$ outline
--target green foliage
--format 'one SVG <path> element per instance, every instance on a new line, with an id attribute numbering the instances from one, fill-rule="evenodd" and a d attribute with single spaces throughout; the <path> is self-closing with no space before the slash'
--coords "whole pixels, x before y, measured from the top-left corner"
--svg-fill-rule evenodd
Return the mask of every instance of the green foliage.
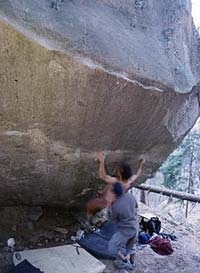
<path id="1" fill-rule="evenodd" d="M 177 185 L 181 177 L 182 161 L 183 157 L 182 153 L 179 153 L 175 154 L 171 154 L 168 158 L 166 162 L 162 165 L 161 169 L 160 169 L 164 176 L 164 178 L 163 185 L 168 188 L 173 189 L 177 188 Z"/>
<path id="2" fill-rule="evenodd" d="M 200 187 L 200 167 L 199 169 L 200 163 L 200 121 L 195 128 L 187 135 L 181 144 L 168 158 L 165 163 L 161 166 L 160 170 L 164 176 L 163 185 L 168 188 L 173 189 L 185 191 L 195 192 L 195 189 Z M 190 190 L 187 189 L 190 188 Z"/>

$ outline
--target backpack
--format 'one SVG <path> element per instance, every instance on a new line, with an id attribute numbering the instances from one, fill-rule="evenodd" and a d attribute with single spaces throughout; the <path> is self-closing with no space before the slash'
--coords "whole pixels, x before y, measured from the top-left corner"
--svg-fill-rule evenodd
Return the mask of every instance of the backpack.
<path id="1" fill-rule="evenodd" d="M 153 234 L 154 233 L 159 234 L 159 233 L 161 229 L 161 222 L 158 217 L 152 217 L 146 224 L 146 231 L 148 231 L 149 235 L 152 236 Z"/>
<path id="2" fill-rule="evenodd" d="M 154 237 L 153 239 L 149 240 L 149 244 L 151 247 L 157 254 L 162 255 L 168 255 L 172 254 L 174 250 L 173 249 L 172 245 L 170 241 L 166 239 L 164 239 L 158 236 Z"/>

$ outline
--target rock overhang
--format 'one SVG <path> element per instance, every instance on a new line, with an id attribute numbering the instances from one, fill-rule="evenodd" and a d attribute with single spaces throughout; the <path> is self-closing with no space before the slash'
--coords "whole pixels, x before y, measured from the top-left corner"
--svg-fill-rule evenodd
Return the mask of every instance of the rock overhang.
<path id="1" fill-rule="evenodd" d="M 146 50 L 149 41 L 148 36 L 146 44 L 141 43 L 140 36 L 145 36 L 142 30 L 136 45 L 140 44 L 146 57 L 137 53 L 137 58 L 141 57 L 139 63 L 133 61 L 129 58 L 129 68 L 122 60 L 128 55 L 119 55 L 119 58 L 111 58 L 116 47 L 120 48 L 122 44 L 117 44 L 118 39 L 113 41 L 116 46 L 108 52 L 102 53 L 105 47 L 96 46 L 96 55 L 89 49 L 86 32 L 83 36 L 87 39 L 80 42 L 81 49 L 72 50 L 71 44 L 67 43 L 67 49 L 57 48 L 57 41 L 44 36 L 42 41 L 42 28 L 33 28 L 38 13 L 31 12 L 32 25 L 20 24 L 25 10 L 19 10 L 24 7 L 22 1 L 7 1 L 7 10 L 1 8 L 1 14 L 7 22 L 31 36 L 32 41 L 5 23 L 0 23 L 1 47 L 1 116 L 0 128 L 1 154 L 1 204 L 11 205 L 20 203 L 38 205 L 73 205 L 88 193 L 96 188 L 97 174 L 97 166 L 94 160 L 97 151 L 102 149 L 107 151 L 107 163 L 111 173 L 116 162 L 126 158 L 133 166 L 142 156 L 147 159 L 146 167 L 142 176 L 138 183 L 144 182 L 160 165 L 166 157 L 177 145 L 194 124 L 199 114 L 199 102 L 197 92 L 190 92 L 194 83 L 188 85 L 192 78 L 198 81 L 198 71 L 194 71 L 194 66 L 186 65 L 196 73 L 189 75 L 183 90 L 179 84 L 183 94 L 176 92 L 176 82 L 170 78 L 174 68 L 167 52 L 171 50 L 164 47 L 157 57 L 153 50 L 159 51 L 157 46 Z M 48 1 L 40 1 L 39 6 L 43 5 L 49 9 L 47 13 L 58 17 L 65 11 L 64 6 L 78 4 L 80 9 L 80 1 L 63 2 L 62 10 L 51 9 Z M 109 13 L 120 15 L 119 11 L 96 1 L 92 4 L 88 1 L 91 7 L 107 8 Z M 18 8 L 13 18 L 9 17 L 11 7 L 15 7 L 17 2 Z M 156 68 L 155 59 L 160 63 L 165 70 L 164 74 L 160 66 Z M 56 48 L 44 48 L 44 41 L 48 44 Z M 52 39 L 52 22 L 46 19 L 49 24 Z M 65 45 L 66 40 L 59 40 L 61 46 Z M 141 66 L 143 61 L 143 69 L 137 70 L 137 65 Z M 28 1 L 25 5 L 34 5 Z M 166 73 L 166 79 L 161 78 Z M 189 52 L 189 47 L 184 54 Z M 153 62 L 151 58 L 154 53 Z"/>
<path id="2" fill-rule="evenodd" d="M 167 1 L 164 3 L 160 3 L 144 0 L 139 6 L 137 1 L 113 1 L 109 0 L 101 1 L 83 1 L 79 0 L 69 1 L 49 1 L 45 0 L 41 1 L 24 1 L 15 0 L 3 2 L 1 5 L 0 17 L 33 40 L 52 50 L 56 50 L 75 55 L 85 56 L 112 71 L 127 73 L 131 79 L 137 77 L 151 80 L 155 82 L 160 82 L 181 93 L 186 93 L 191 91 L 193 86 L 198 82 L 192 70 L 190 62 L 192 56 L 190 48 L 194 38 L 191 35 L 192 29 L 191 4 L 189 0 L 182 3 L 179 1 Z M 52 8 L 51 2 L 58 2 L 59 9 Z"/>

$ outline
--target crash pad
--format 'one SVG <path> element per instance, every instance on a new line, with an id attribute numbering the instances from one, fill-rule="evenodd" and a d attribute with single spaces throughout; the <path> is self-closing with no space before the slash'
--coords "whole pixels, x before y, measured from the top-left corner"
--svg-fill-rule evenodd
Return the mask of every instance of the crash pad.
<path id="1" fill-rule="evenodd" d="M 112 223 L 108 221 L 107 221 L 102 224 L 103 225 L 93 232 L 85 235 L 84 237 L 79 240 L 78 241 L 79 244 L 91 254 L 97 258 L 102 259 L 107 259 L 114 260 L 115 256 L 110 255 L 108 251 L 108 243 L 112 236 L 116 230 L 116 226 Z"/>
<path id="2" fill-rule="evenodd" d="M 14 252 L 13 258 L 14 266 L 26 259 L 29 262 L 34 266 L 38 268 L 45 273 L 101 273 L 105 269 L 105 265 L 99 261 L 82 248 L 77 249 L 74 245 L 65 245 L 56 247 L 39 249 L 20 251 L 22 252 Z"/>

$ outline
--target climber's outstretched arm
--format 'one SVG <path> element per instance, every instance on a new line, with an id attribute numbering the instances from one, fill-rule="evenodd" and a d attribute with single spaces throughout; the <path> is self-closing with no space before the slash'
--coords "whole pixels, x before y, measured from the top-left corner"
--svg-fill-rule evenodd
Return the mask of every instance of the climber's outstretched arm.
<path id="1" fill-rule="evenodd" d="M 97 161 L 99 162 L 99 177 L 107 183 L 111 184 L 117 182 L 117 178 L 115 177 L 113 177 L 107 174 L 105 168 L 105 156 L 103 152 L 100 152 L 97 157 Z"/>
<path id="2" fill-rule="evenodd" d="M 130 177 L 125 185 L 125 188 L 128 189 L 132 188 L 134 185 L 137 179 L 141 176 L 142 170 L 143 164 L 144 166 L 145 160 L 143 159 L 142 158 L 139 162 L 139 166 L 137 171 L 136 174 L 135 174 Z"/>

